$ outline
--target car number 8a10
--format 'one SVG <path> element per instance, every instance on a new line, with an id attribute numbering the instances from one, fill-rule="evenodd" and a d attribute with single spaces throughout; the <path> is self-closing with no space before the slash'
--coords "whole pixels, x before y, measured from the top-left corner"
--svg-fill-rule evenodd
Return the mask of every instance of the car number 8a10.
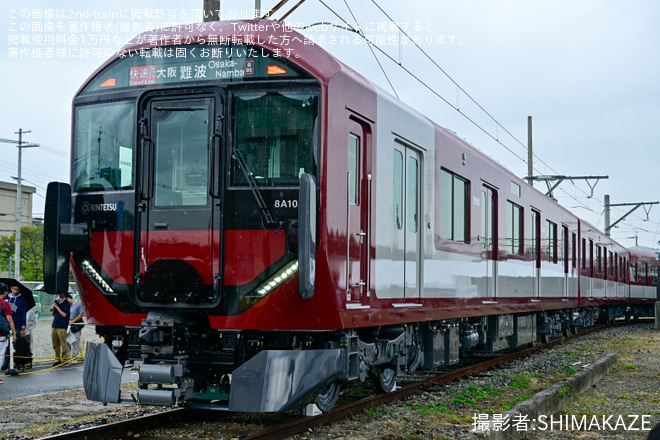
<path id="1" fill-rule="evenodd" d="M 279 200 L 275 200 L 274 205 L 275 208 L 297 208 L 298 206 L 298 200 L 294 199 L 288 199 L 290 200 L 285 199 Z"/>

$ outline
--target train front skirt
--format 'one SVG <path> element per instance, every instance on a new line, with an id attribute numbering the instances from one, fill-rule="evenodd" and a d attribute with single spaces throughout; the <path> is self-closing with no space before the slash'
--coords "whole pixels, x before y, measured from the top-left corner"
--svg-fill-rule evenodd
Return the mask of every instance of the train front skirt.
<path id="1" fill-rule="evenodd" d="M 105 343 L 88 342 L 83 382 L 87 399 L 107 403 L 131 402 L 150 405 L 200 407 L 241 412 L 280 412 L 288 410 L 313 391 L 335 379 L 342 371 L 343 349 L 293 350 L 263 350 L 232 372 L 228 401 L 215 403 L 208 400 L 194 400 L 192 379 L 184 377 L 185 369 L 182 364 L 144 364 L 140 367 L 137 399 L 122 401 L 120 392 L 122 365 Z"/>

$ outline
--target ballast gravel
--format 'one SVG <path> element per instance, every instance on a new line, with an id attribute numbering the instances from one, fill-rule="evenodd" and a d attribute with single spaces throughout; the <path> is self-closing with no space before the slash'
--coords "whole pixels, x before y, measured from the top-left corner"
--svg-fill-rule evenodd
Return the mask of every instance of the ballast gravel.
<path id="1" fill-rule="evenodd" d="M 545 427 L 536 425 L 535 431 L 524 423 L 500 425 L 511 430 L 524 431 L 526 438 L 537 440 L 564 440 L 568 434 L 572 439 L 646 439 L 651 428 L 660 421 L 660 331 L 654 330 L 653 321 L 648 320 L 628 326 L 612 328 L 587 335 L 493 370 L 429 390 L 405 400 L 359 413 L 346 420 L 315 428 L 293 438 L 300 440 L 336 439 L 340 440 L 477 439 L 473 430 L 480 420 L 495 420 L 517 403 L 574 373 L 608 353 L 617 353 L 618 366 L 587 392 L 568 401 L 567 406 L 557 414 L 546 414 Z M 69 392 L 3 401 L 0 416 L 0 438 L 8 440 L 31 440 L 58 433 L 139 416 L 158 410 L 154 408 L 108 405 L 85 401 L 82 389 Z M 153 435 L 170 438 L 219 439 L 234 439 L 260 428 L 253 415 L 245 419 L 238 415 L 215 422 L 190 423 L 181 428 L 160 431 Z M 574 416 L 579 421 L 584 417 L 592 429 L 577 429 L 564 421 Z M 271 416 L 260 419 L 267 424 Z M 345 390 L 346 395 L 356 391 Z M 631 423 L 637 415 L 637 424 Z M 623 417 L 624 425 L 617 423 Z"/>

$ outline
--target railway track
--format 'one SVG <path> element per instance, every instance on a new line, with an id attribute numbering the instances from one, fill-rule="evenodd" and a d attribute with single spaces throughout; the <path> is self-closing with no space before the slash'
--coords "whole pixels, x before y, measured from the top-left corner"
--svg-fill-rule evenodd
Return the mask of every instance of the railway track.
<path id="1" fill-rule="evenodd" d="M 494 358 L 485 360 L 447 372 L 435 376 L 421 381 L 407 384 L 389 393 L 371 395 L 335 408 L 332 411 L 311 417 L 300 417 L 240 436 L 240 440 L 284 439 L 321 425 L 333 423 L 368 409 L 399 400 L 434 388 L 444 384 L 498 367 L 514 360 L 530 356 L 538 351 L 551 348 L 569 339 L 581 336 L 607 328 L 607 326 L 600 326 L 585 330 L 577 334 L 553 340 L 545 344 L 523 349 Z M 213 411 L 203 412 L 178 408 L 137 418 L 44 437 L 39 440 L 88 440 L 122 438 L 132 437 L 140 433 L 140 440 L 159 439 L 165 438 L 156 434 L 152 436 L 144 434 L 145 432 L 201 419 L 221 422 L 228 417 L 229 413 Z"/>

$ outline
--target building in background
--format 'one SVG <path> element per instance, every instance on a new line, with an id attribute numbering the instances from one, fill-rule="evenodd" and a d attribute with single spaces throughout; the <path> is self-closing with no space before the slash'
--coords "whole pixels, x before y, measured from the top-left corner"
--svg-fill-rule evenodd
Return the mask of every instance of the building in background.
<path id="1" fill-rule="evenodd" d="M 10 235 L 16 232 L 16 219 L 15 215 L 16 209 L 17 185 L 14 183 L 0 182 L 0 235 Z M 36 191 L 35 187 L 29 186 L 22 184 L 22 226 L 31 226 L 33 223 L 32 211 L 33 199 L 33 195 Z"/>
<path id="2" fill-rule="evenodd" d="M 10 236 L 16 232 L 16 207 L 17 187 L 16 183 L 0 182 L 0 236 Z M 32 226 L 34 223 L 33 214 L 33 196 L 36 192 L 36 188 L 31 186 L 22 185 L 22 197 L 21 218 L 22 216 L 21 226 Z M 0 276 L 7 276 L 7 272 L 0 270 Z M 0 265 L 6 269 L 7 264 Z"/>

